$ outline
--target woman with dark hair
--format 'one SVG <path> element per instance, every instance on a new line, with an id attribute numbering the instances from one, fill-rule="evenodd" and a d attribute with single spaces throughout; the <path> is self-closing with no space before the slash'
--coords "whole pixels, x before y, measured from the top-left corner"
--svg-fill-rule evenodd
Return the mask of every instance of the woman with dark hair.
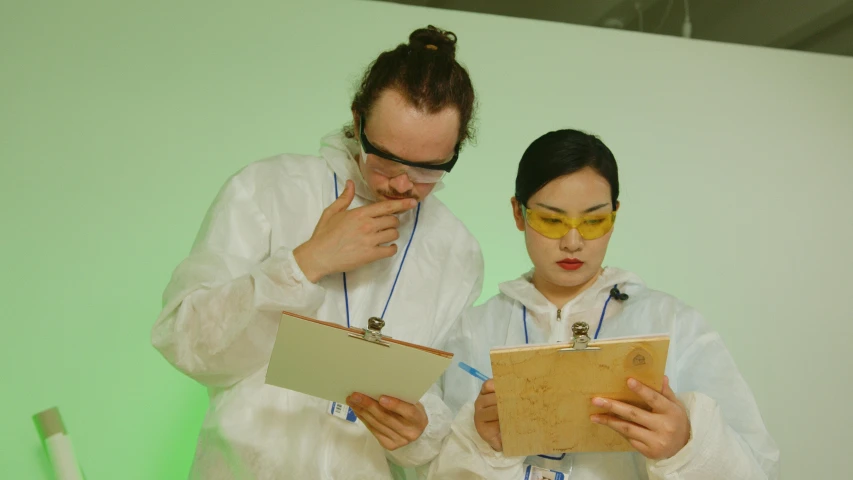
<path id="1" fill-rule="evenodd" d="M 412 32 L 407 42 L 379 55 L 366 71 L 348 111 L 353 125 L 324 138 L 319 156 L 285 154 L 252 163 L 229 179 L 210 208 L 189 256 L 177 268 L 164 294 L 164 307 L 152 331 L 152 343 L 175 368 L 209 388 L 210 406 L 200 433 L 191 478 L 322 479 L 383 479 L 402 467 L 424 465 L 436 456 L 453 419 L 436 386 L 414 405 L 389 397 L 372 398 L 355 391 L 344 406 L 265 384 L 265 376 L 282 311 L 288 311 L 351 327 L 365 328 L 370 316 L 388 319 L 382 334 L 428 347 L 443 344 L 454 321 L 480 295 L 483 269 L 479 245 L 460 221 L 432 193 L 456 164 L 462 146 L 470 136 L 475 97 L 469 74 L 455 59 L 456 35 L 431 26 Z"/>
<path id="2" fill-rule="evenodd" d="M 592 404 L 608 413 L 591 416 L 590 421 L 611 428 L 625 437 L 637 452 L 621 453 L 589 453 L 509 457 L 503 455 L 494 381 L 482 382 L 460 369 L 447 370 L 443 379 L 445 401 L 456 414 L 452 432 L 430 470 L 433 479 L 548 479 L 597 480 L 666 479 L 670 480 L 775 479 L 779 477 L 779 451 L 766 429 L 751 392 L 720 338 L 696 311 L 670 295 L 647 288 L 635 274 L 615 268 L 602 266 L 619 208 L 618 166 L 610 149 L 596 137 L 572 129 L 547 133 L 531 144 L 520 161 L 512 205 L 514 224 L 524 235 L 533 270 L 518 279 L 501 284 L 499 295 L 465 313 L 446 346 L 460 360 L 491 377 L 489 352 L 492 347 L 570 341 L 574 322 L 587 322 L 591 338 L 600 339 L 640 335 L 667 334 L 671 338 L 663 390 L 656 391 L 632 379 L 626 385 L 648 404 L 647 410 L 607 398 L 594 398 Z"/>

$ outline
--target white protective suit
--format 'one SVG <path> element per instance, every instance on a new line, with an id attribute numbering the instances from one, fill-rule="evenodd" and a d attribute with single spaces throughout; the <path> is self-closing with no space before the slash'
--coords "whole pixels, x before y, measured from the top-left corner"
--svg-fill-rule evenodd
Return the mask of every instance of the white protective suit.
<path id="1" fill-rule="evenodd" d="M 544 297 L 530 282 L 531 275 L 499 285 L 501 293 L 466 313 L 445 348 L 456 354 L 456 359 L 469 364 L 491 378 L 489 351 L 492 346 L 525 345 L 522 305 L 527 307 L 527 328 L 530 344 L 568 342 L 571 338 L 570 326 L 576 321 L 589 323 L 591 338 L 605 313 L 599 339 L 637 335 L 670 334 L 671 340 L 666 369 L 673 390 L 688 409 L 692 430 L 690 442 L 674 457 L 661 461 L 648 461 L 637 452 L 568 454 L 557 460 L 541 457 L 506 457 L 495 451 L 478 435 L 473 422 L 474 403 L 483 383 L 456 366 L 443 376 L 444 400 L 456 415 L 451 434 L 430 469 L 430 478 L 515 480 L 538 479 L 543 470 L 550 470 L 548 478 L 576 480 L 627 480 L 650 479 L 683 480 L 742 480 L 779 479 L 779 450 L 766 429 L 750 389 L 743 379 L 719 335 L 710 329 L 699 313 L 671 296 L 648 289 L 634 274 L 608 267 L 592 286 L 559 310 Z M 607 302 L 612 287 L 616 286 L 630 298 Z"/>
<path id="2" fill-rule="evenodd" d="M 355 423 L 330 415 L 330 402 L 263 383 L 282 310 L 286 310 L 346 326 L 346 310 L 342 274 L 331 275 L 314 284 L 306 280 L 291 251 L 309 239 L 324 209 L 336 199 L 334 175 L 341 193 L 348 178 L 356 183 L 356 195 L 350 209 L 370 203 L 372 196 L 355 163 L 358 145 L 340 133 L 325 137 L 320 156 L 281 155 L 250 164 L 228 180 L 210 208 L 188 258 L 177 267 L 163 295 L 164 308 L 152 331 L 152 343 L 173 366 L 209 388 L 210 404 L 200 432 L 191 477 L 209 480 L 240 478 L 267 479 L 381 479 L 399 475 L 404 467 L 426 464 L 437 454 L 453 419 L 436 385 L 422 399 L 430 424 L 415 443 L 387 453 L 359 420 Z M 386 314 L 383 335 L 434 348 L 445 342 L 453 324 L 481 293 L 483 264 L 480 246 L 460 221 L 433 195 L 422 201 L 417 227 Z M 366 327 L 367 318 L 382 315 L 414 224 L 416 210 L 401 213 L 397 255 L 346 273 L 350 318 L 353 327 Z"/>

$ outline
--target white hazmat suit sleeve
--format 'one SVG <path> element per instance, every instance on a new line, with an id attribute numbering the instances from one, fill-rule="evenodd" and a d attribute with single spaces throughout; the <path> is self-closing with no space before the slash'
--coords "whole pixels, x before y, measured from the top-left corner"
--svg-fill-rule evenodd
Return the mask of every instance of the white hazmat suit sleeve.
<path id="1" fill-rule="evenodd" d="M 284 248 L 270 253 L 270 223 L 255 201 L 252 192 L 241 184 L 239 172 L 227 182 L 208 211 L 190 254 L 176 269 L 163 295 L 164 307 L 152 330 L 152 343 L 171 364 L 190 377 L 209 387 L 228 387 L 264 367 L 269 360 L 282 309 L 310 315 L 322 304 L 325 294 L 323 289 L 307 280 L 294 258 L 292 251 Z"/>
<path id="2" fill-rule="evenodd" d="M 736 433 L 724 423 L 720 409 L 715 401 L 706 395 L 694 391 L 677 396 L 688 410 L 691 423 L 691 438 L 687 445 L 673 457 L 659 461 L 647 460 L 648 472 L 651 479 L 656 480 L 714 480 L 724 478 L 751 480 L 761 480 L 778 477 L 778 475 L 770 476 L 759 467 L 748 448 L 742 444 Z"/>
<path id="3" fill-rule="evenodd" d="M 443 383 L 441 379 L 422 397 L 421 402 L 429 418 L 429 422 L 424 432 L 415 442 L 394 451 L 389 451 L 387 455 L 394 463 L 406 467 L 417 467 L 417 474 L 421 477 L 425 476 L 430 466 L 430 462 L 438 456 L 444 441 L 450 432 L 454 414 L 444 401 Z M 454 315 L 455 320 L 448 327 L 445 334 L 437 341 L 437 345 L 444 345 L 449 335 L 455 332 L 464 314 L 482 294 L 484 261 L 479 246 L 475 244 L 476 249 L 465 255 L 471 262 L 471 271 L 478 272 L 470 286 L 459 290 L 459 296 L 464 295 L 464 303 L 459 303 L 462 307 Z"/>
<path id="4" fill-rule="evenodd" d="M 688 411 L 691 424 L 691 438 L 687 445 L 673 457 L 659 461 L 646 461 L 651 479 L 682 480 L 707 480 L 723 478 L 750 480 L 774 480 L 779 478 L 779 450 L 767 431 L 752 393 L 719 335 L 710 329 L 700 314 L 691 308 L 682 307 L 676 317 L 675 337 L 677 344 L 674 349 L 675 361 L 670 378 L 675 374 L 673 389 L 684 393 L 677 395 Z"/>
<path id="5" fill-rule="evenodd" d="M 474 403 L 470 402 L 462 406 L 452 425 L 450 434 L 445 441 L 441 453 L 432 463 L 429 472 L 428 479 L 501 479 L 522 480 L 525 476 L 525 457 L 506 457 L 500 452 L 495 451 L 486 441 L 481 438 L 474 425 Z"/>

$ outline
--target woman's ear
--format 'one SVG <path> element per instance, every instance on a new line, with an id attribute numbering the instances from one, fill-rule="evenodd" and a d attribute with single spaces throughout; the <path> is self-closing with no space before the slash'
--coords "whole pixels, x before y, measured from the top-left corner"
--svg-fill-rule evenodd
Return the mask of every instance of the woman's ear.
<path id="1" fill-rule="evenodd" d="M 359 126 L 360 117 L 355 109 L 352 109 L 353 123 L 354 132 L 357 137 L 360 130 L 360 124 Z"/>
<path id="2" fill-rule="evenodd" d="M 525 231 L 525 223 L 523 214 L 520 203 L 515 197 L 511 197 L 511 202 L 513 210 L 513 215 L 515 220 L 516 226 L 519 231 Z"/>
<path id="3" fill-rule="evenodd" d="M 620 207 L 621 204 L 618 200 L 615 204 L 614 209 L 614 211 L 618 211 Z"/>

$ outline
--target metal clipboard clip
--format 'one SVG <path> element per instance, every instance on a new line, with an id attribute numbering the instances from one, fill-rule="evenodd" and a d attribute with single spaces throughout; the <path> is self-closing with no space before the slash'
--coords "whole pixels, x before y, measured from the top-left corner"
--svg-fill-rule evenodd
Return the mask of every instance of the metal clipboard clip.
<path id="1" fill-rule="evenodd" d="M 382 335 L 381 331 L 385 324 L 383 319 L 376 317 L 372 317 L 368 319 L 368 324 L 367 328 L 362 329 L 362 333 L 359 334 L 355 333 L 349 333 L 350 337 L 366 341 L 387 347 L 390 347 L 390 344 L 382 339 L 388 339 L 392 338 L 389 336 Z"/>
<path id="2" fill-rule="evenodd" d="M 566 348 L 562 348 L 557 351 L 561 353 L 566 352 L 591 351 L 601 350 L 599 347 L 589 347 L 588 344 L 591 341 L 588 335 L 589 329 L 589 325 L 584 322 L 577 322 L 572 325 L 573 340 L 572 338 L 572 346 Z"/>

